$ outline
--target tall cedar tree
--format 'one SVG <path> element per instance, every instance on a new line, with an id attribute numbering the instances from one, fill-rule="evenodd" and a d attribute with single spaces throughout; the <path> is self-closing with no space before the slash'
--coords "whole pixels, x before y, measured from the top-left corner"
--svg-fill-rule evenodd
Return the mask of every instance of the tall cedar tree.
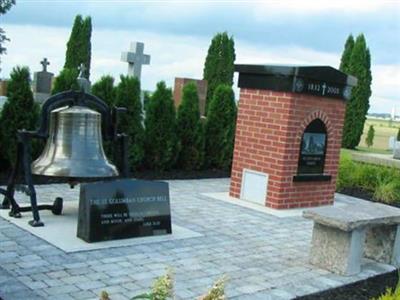
<path id="1" fill-rule="evenodd" d="M 178 168 L 181 168 L 185 170 L 191 170 L 200 169 L 203 163 L 204 157 L 204 141 L 202 124 L 200 118 L 199 101 L 196 83 L 191 82 L 184 86 L 183 91 L 182 101 L 178 109 L 177 116 L 177 131 L 181 149 L 178 158 Z"/>
<path id="2" fill-rule="evenodd" d="M 87 16 L 84 20 L 81 15 L 76 15 L 73 26 L 69 40 L 67 43 L 66 60 L 63 68 L 76 69 L 83 63 L 86 68 L 84 73 L 84 77 L 89 79 L 90 74 L 91 52 L 91 37 L 92 27 L 91 18 Z"/>
<path id="3" fill-rule="evenodd" d="M 400 127 L 397 134 L 397 141 L 400 141 Z"/>
<path id="4" fill-rule="evenodd" d="M 215 91 L 214 96 L 211 102 L 205 126 L 206 157 L 205 161 L 209 164 L 208 167 L 213 167 L 224 170 L 229 170 L 231 166 L 233 153 L 235 128 L 237 108 L 234 98 L 234 93 L 232 89 L 229 85 L 219 85 Z"/>
<path id="5" fill-rule="evenodd" d="M 70 90 L 79 90 L 79 86 L 77 80 L 79 73 L 78 69 L 64 68 L 60 73 L 55 79 L 52 91 L 52 94 L 54 94 L 65 91 Z"/>
<path id="6" fill-rule="evenodd" d="M 203 73 L 203 79 L 207 80 L 208 84 L 207 87 L 206 112 L 207 114 L 214 93 L 218 85 L 225 84 L 232 87 L 233 81 L 235 54 L 234 43 L 233 37 L 228 36 L 227 31 L 222 33 L 219 33 L 214 36 L 209 47 L 207 56 L 205 62 Z"/>
<path id="7" fill-rule="evenodd" d="M 111 75 L 106 75 L 101 77 L 98 81 L 93 84 L 91 88 L 91 93 L 98 97 L 104 101 L 111 107 L 113 106 L 116 100 L 115 101 L 116 93 L 116 89 L 114 86 L 114 79 Z"/>
<path id="8" fill-rule="evenodd" d="M 357 86 L 353 88 L 351 97 L 347 104 L 343 132 L 342 146 L 345 148 L 354 149 L 359 144 L 363 130 L 367 112 L 369 108 L 369 98 L 371 94 L 371 87 L 372 77 L 370 68 L 371 66 L 370 61 L 371 59 L 369 50 L 366 45 L 365 36 L 361 34 L 357 37 L 351 52 L 350 61 L 348 69 L 343 71 L 358 78 L 358 82 Z"/>
<path id="9" fill-rule="evenodd" d="M 365 140 L 365 142 L 367 146 L 367 147 L 371 147 L 373 144 L 374 136 L 375 134 L 375 130 L 372 124 L 371 126 L 370 124 L 369 129 L 367 133 L 367 136 Z"/>
<path id="10" fill-rule="evenodd" d="M 179 148 L 176 130 L 175 108 L 173 102 L 171 89 L 167 88 L 165 82 L 162 81 L 157 84 L 156 90 L 151 97 L 147 105 L 145 122 L 146 150 L 146 159 L 148 167 L 158 171 L 162 171 L 170 169 L 175 165 Z"/>
<path id="11" fill-rule="evenodd" d="M 1 112 L 0 123 L 0 141 L 2 157 L 7 160 L 12 164 L 14 164 L 17 146 L 17 131 L 21 129 L 33 130 L 37 124 L 39 113 L 39 108 L 38 104 L 34 102 L 33 96 L 30 85 L 30 73 L 28 67 L 14 67 L 10 75 L 10 80 L 8 84 L 7 95 L 7 99 Z"/>
<path id="12" fill-rule="evenodd" d="M 135 170 L 142 166 L 144 155 L 144 131 L 142 123 L 143 118 L 142 113 L 142 107 L 140 99 L 140 83 L 138 79 L 133 77 L 121 75 L 119 84 L 116 89 L 116 96 L 115 105 L 121 107 L 127 108 L 127 112 L 119 117 L 118 127 L 118 131 L 128 134 L 129 138 L 129 162 L 131 170 Z"/>
<path id="13" fill-rule="evenodd" d="M 344 51 L 343 51 L 339 68 L 342 72 L 347 73 L 349 72 L 350 62 L 350 60 L 354 45 L 354 39 L 352 34 L 350 34 L 345 43 Z"/>
<path id="14" fill-rule="evenodd" d="M 15 4 L 15 0 L 0 0 L 0 16 L 4 14 Z M 6 41 L 10 41 L 9 40 L 5 34 L 5 32 L 0 26 L 0 55 L 5 54 L 6 54 L 6 48 L 2 46 Z M 0 61 L 0 65 L 1 67 L 1 59 Z M 1 72 L 1 68 L 0 67 L 0 72 Z"/>

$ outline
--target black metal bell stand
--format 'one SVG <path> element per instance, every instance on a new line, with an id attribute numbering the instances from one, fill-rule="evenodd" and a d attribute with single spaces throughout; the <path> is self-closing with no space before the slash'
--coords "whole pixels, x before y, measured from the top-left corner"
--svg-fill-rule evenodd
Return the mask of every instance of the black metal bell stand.
<path id="1" fill-rule="evenodd" d="M 122 112 L 126 112 L 126 108 L 116 107 L 111 108 L 103 101 L 94 95 L 80 91 L 66 91 L 55 95 L 46 100 L 41 108 L 40 123 L 40 128 L 36 131 L 19 130 L 17 133 L 17 153 L 14 167 L 8 181 L 7 190 L 0 189 L 0 193 L 5 196 L 0 208 L 5 209 L 11 208 L 9 215 L 16 218 L 21 217 L 21 212 L 32 211 L 33 219 L 29 223 L 32 227 L 44 226 L 44 224 L 40 219 L 39 210 L 46 209 L 50 210 L 56 215 L 61 214 L 62 210 L 63 202 L 62 198 L 57 197 L 52 205 L 38 205 L 33 179 L 31 167 L 32 160 L 31 151 L 31 143 L 32 139 L 39 139 L 46 140 L 49 136 L 49 127 L 50 113 L 57 108 L 68 106 L 81 106 L 93 109 L 101 114 L 101 121 L 103 140 L 113 141 L 115 149 L 114 154 L 114 161 L 117 165 L 122 177 L 129 177 L 128 154 L 128 138 L 126 134 L 117 132 L 118 115 Z M 27 188 L 23 189 L 30 198 L 31 206 L 24 207 L 20 207 L 16 201 L 14 195 L 17 188 L 16 183 L 17 176 L 22 172 Z M 74 178 L 74 183 L 80 182 L 81 178 Z M 118 147 L 121 155 L 118 155 Z"/>

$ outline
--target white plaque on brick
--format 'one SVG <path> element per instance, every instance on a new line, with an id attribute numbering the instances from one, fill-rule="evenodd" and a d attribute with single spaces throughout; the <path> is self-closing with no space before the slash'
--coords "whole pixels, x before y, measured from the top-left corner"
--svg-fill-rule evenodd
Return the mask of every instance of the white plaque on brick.
<path id="1" fill-rule="evenodd" d="M 243 169 L 242 181 L 241 192 L 241 199 L 263 205 L 265 205 L 268 185 L 268 174 L 260 172 L 247 169 Z"/>

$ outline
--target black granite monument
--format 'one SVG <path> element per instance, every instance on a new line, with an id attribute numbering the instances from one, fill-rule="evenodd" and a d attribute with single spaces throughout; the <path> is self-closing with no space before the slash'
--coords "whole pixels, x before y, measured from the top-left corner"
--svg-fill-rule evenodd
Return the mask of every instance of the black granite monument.
<path id="1" fill-rule="evenodd" d="M 148 181 L 125 179 L 119 180 L 82 184 L 80 192 L 79 212 L 77 236 L 82 239 L 88 242 L 93 242 L 126 238 L 171 234 L 171 218 L 168 183 L 162 182 Z"/>

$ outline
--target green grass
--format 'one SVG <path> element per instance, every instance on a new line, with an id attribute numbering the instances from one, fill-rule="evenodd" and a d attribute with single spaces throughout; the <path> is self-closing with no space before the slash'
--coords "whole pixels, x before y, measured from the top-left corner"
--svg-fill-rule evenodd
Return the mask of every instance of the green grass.
<path id="1" fill-rule="evenodd" d="M 361 138 L 360 143 L 358 148 L 363 149 L 368 151 L 366 152 L 382 153 L 378 151 L 388 151 L 388 146 L 389 138 L 392 136 L 397 136 L 398 131 L 400 127 L 400 122 L 393 122 L 390 124 L 389 120 L 385 120 L 369 118 L 365 122 L 363 134 Z M 365 143 L 365 139 L 370 125 L 373 125 L 375 130 L 375 135 L 372 147 L 368 148 Z"/>

